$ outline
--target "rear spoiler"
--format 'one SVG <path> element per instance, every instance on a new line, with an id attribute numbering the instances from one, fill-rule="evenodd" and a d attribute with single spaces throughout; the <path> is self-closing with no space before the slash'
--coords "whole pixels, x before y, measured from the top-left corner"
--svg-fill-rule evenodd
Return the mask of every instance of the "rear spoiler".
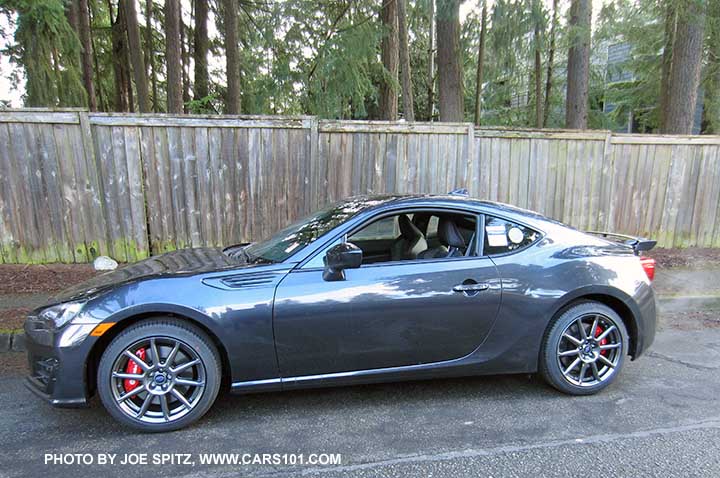
<path id="1" fill-rule="evenodd" d="M 590 231 L 586 231 L 587 234 L 598 235 L 604 238 L 617 240 L 615 242 L 620 242 L 633 248 L 635 255 L 639 255 L 643 251 L 648 251 L 656 247 L 657 241 L 640 237 L 626 235 L 607 232 Z"/>

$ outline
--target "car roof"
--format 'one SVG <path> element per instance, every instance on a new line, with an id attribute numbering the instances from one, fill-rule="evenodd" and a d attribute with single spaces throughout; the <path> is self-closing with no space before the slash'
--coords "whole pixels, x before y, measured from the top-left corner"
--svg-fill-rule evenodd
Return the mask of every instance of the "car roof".
<path id="1" fill-rule="evenodd" d="M 502 214 L 528 220 L 532 220 L 564 227 L 569 226 L 536 212 L 500 202 L 479 199 L 459 194 L 444 194 L 440 195 L 430 194 L 379 194 L 377 195 L 360 195 L 349 198 L 345 201 L 363 204 L 360 208 L 367 211 L 395 205 L 430 205 L 434 203 L 438 205 L 453 205 L 478 211 Z"/>

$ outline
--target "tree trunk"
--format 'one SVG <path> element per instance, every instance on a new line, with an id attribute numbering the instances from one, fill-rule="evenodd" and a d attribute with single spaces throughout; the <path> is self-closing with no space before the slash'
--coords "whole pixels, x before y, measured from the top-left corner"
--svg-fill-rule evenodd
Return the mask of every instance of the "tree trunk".
<path id="1" fill-rule="evenodd" d="M 427 86 L 428 110 L 428 121 L 433 121 L 434 105 L 434 93 L 435 71 L 435 0 L 429 0 L 429 36 L 428 59 Z"/>
<path id="2" fill-rule="evenodd" d="M 485 48 L 487 21 L 487 4 L 486 0 L 482 1 L 481 28 L 479 42 L 476 75 L 475 105 L 474 120 L 475 125 L 480 126 L 481 124 L 482 102 L 482 87 L 484 79 L 484 66 Z"/>
<path id="3" fill-rule="evenodd" d="M 123 8 L 119 8 L 113 22 L 113 8 L 112 1 L 108 0 L 108 9 L 111 20 L 111 35 L 113 58 L 114 82 L 115 86 L 114 91 L 114 111 L 132 111 L 133 107 L 132 92 L 130 84 L 127 49 L 126 24 L 125 13 Z"/>
<path id="4" fill-rule="evenodd" d="M 107 103 L 106 96 L 103 92 L 102 82 L 99 81 L 97 91 L 97 102 L 98 106 L 101 111 L 109 111 L 110 107 Z M 95 45 L 95 39 L 92 35 L 90 36 L 94 68 L 94 72 L 100 72 L 98 56 L 98 51 Z M 91 8 L 88 9 L 89 19 L 89 31 L 92 31 L 93 20 L 95 15 L 93 8 L 97 8 L 97 4 L 90 3 L 87 5 Z"/>
<path id="5" fill-rule="evenodd" d="M 78 11 L 79 9 L 78 0 L 68 0 L 65 4 L 65 15 L 69 24 L 79 37 L 79 24 Z"/>
<path id="6" fill-rule="evenodd" d="M 670 79 L 672 64 L 672 53 L 677 21 L 677 11 L 673 2 L 667 2 L 665 14 L 664 27 L 664 43 L 662 60 L 660 94 L 659 121 L 660 131 L 665 131 L 666 127 L 669 103 L 670 85 Z"/>
<path id="7" fill-rule="evenodd" d="M 534 11 L 535 9 L 534 42 L 534 77 L 535 89 L 534 93 L 535 99 L 535 124 L 536 128 L 542 128 L 543 122 L 542 78 L 541 40 L 540 8 L 542 8 L 537 0 L 535 0 Z"/>
<path id="8" fill-rule="evenodd" d="M 145 40 L 146 62 L 146 67 L 148 70 L 148 76 L 151 80 L 152 90 L 152 107 L 153 111 L 157 112 L 159 107 L 157 83 L 157 76 L 154 58 L 155 56 L 152 19 L 153 17 L 153 0 L 146 0 L 146 21 Z"/>
<path id="9" fill-rule="evenodd" d="M 142 113 L 150 112 L 150 106 L 147 79 L 137 15 L 135 0 L 121 0 L 120 6 L 125 9 L 128 44 L 129 48 L 128 51 L 132 67 L 136 90 L 139 110 Z"/>
<path id="10" fill-rule="evenodd" d="M 704 2 L 689 1 L 678 5 L 678 12 L 675 38 L 672 50 L 672 64 L 670 77 L 669 100 L 664 133 L 673 134 L 691 134 L 693 129 L 702 64 L 703 54 L 704 25 L 705 21 Z"/>
<path id="11" fill-rule="evenodd" d="M 195 100 L 199 100 L 208 96 L 209 92 L 208 63 L 207 64 L 208 46 L 208 5 L 207 0 L 195 0 L 195 23 L 194 46 L 194 96 Z"/>
<path id="12" fill-rule="evenodd" d="M 462 52 L 460 48 L 460 33 L 459 10 L 460 0 L 438 0 L 436 21 L 437 25 L 438 59 L 439 97 L 440 121 L 449 122 L 462 122 L 464 118 L 463 97 Z"/>
<path id="13" fill-rule="evenodd" d="M 189 54 L 190 42 L 190 37 L 189 28 L 185 25 L 181 14 L 180 19 L 180 39 L 181 51 L 183 88 L 182 92 L 183 104 L 183 111 L 186 115 L 189 111 L 188 108 L 188 104 L 191 100 L 190 93 L 189 62 L 190 52 Z"/>
<path id="14" fill-rule="evenodd" d="M 82 48 L 81 59 L 83 78 L 83 83 L 87 92 L 88 102 L 88 106 L 91 111 L 97 111 L 97 102 L 94 85 L 93 72 L 93 52 L 91 36 L 89 4 L 87 0 L 79 0 L 77 9 L 78 19 L 79 37 Z"/>
<path id="15" fill-rule="evenodd" d="M 589 58 L 590 48 L 592 4 L 591 0 L 572 0 L 569 25 L 570 29 L 570 48 L 568 54 L 567 90 L 566 105 L 566 127 L 570 129 L 587 129 L 589 102 Z"/>
<path id="16" fill-rule="evenodd" d="M 167 108 L 169 113 L 180 114 L 183 112 L 183 97 L 181 43 L 181 22 L 180 20 L 181 8 L 180 2 L 176 0 L 165 0 L 165 19 L 166 41 L 167 86 Z"/>
<path id="17" fill-rule="evenodd" d="M 240 73 L 238 39 L 238 26 L 237 17 L 238 7 L 237 0 L 223 0 L 224 11 L 226 62 L 227 92 L 225 110 L 225 114 L 240 114 L 241 109 L 240 98 Z"/>
<path id="18" fill-rule="evenodd" d="M 398 43 L 397 6 L 396 0 L 383 0 L 383 5 L 380 12 L 381 21 L 383 29 L 383 36 L 381 44 L 381 58 L 384 69 L 386 70 L 380 84 L 380 96 L 379 101 L 380 119 L 394 121 L 398 119 L 398 98 L 396 86 L 398 77 L 399 47 Z"/>
<path id="19" fill-rule="evenodd" d="M 544 102 L 542 128 L 547 127 L 549 114 L 553 79 L 554 58 L 556 43 L 556 30 L 558 22 L 558 0 L 553 0 L 553 12 L 551 29 L 550 34 L 550 42 L 548 56 L 547 73 L 546 78 Z"/>
<path id="20" fill-rule="evenodd" d="M 411 72 L 406 11 L 406 0 L 397 0 L 397 9 L 400 58 L 401 64 L 401 75 L 404 119 L 410 122 L 415 121 L 414 104 L 414 99 Z"/>
<path id="21" fill-rule="evenodd" d="M 713 23 L 709 24 L 710 30 L 708 37 L 708 46 L 707 71 L 709 76 L 707 86 L 705 89 L 704 106 L 703 110 L 705 121 L 705 126 L 702 133 L 713 134 L 720 134 L 720 2 L 715 2 L 710 4 L 708 18 L 712 19 Z"/>

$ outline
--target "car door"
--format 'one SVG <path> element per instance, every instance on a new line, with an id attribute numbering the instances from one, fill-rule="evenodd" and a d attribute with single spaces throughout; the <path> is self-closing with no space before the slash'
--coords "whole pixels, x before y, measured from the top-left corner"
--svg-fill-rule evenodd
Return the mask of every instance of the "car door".
<path id="1" fill-rule="evenodd" d="M 501 287 L 496 268 L 488 257 L 467 256 L 435 259 L 425 259 L 364 264 L 359 268 L 345 271 L 345 281 L 324 281 L 317 261 L 310 261 L 311 267 L 300 268 L 290 272 L 277 288 L 274 309 L 274 331 L 280 370 L 283 378 L 433 363 L 463 357 L 479 347 L 493 325 L 500 305 Z"/>

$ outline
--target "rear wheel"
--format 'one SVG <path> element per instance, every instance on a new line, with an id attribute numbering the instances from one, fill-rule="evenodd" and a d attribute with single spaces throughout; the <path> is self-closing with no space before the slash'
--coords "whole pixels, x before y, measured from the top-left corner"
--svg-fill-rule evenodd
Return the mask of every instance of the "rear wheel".
<path id="1" fill-rule="evenodd" d="M 115 338 L 103 354 L 99 364 L 97 380 L 99 394 L 103 404 L 110 414 L 120 422 L 142 431 L 155 432 L 175 430 L 191 424 L 205 414 L 215 401 L 219 390 L 221 374 L 219 354 L 212 342 L 203 331 L 185 322 L 174 319 L 149 319 L 130 327 Z"/>
<path id="2" fill-rule="evenodd" d="M 617 378 L 623 365 L 628 349 L 628 336 L 626 328 L 620 316 L 610 307 L 598 302 L 583 302 L 569 308 L 555 319 L 545 335 L 541 351 L 540 371 L 544 379 L 551 385 L 561 391 L 575 395 L 587 395 L 595 393 L 605 388 Z"/>

